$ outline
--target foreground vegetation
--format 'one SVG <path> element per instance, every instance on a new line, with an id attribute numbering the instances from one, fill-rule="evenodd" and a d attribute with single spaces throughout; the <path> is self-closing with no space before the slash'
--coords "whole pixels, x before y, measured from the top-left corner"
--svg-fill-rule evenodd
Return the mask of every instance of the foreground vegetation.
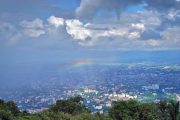
<path id="1" fill-rule="evenodd" d="M 80 96 L 76 96 L 78 97 L 71 98 L 67 100 L 58 100 L 54 105 L 50 106 L 48 110 L 42 111 L 44 112 L 34 114 L 30 114 L 25 111 L 20 111 L 15 103 L 10 101 L 6 102 L 2 100 L 0 100 L 0 120 L 180 120 L 179 106 L 179 102 L 171 101 L 170 102 L 162 101 L 158 103 L 141 103 L 137 101 L 133 100 L 125 101 L 121 101 L 113 102 L 112 106 L 113 107 L 109 108 L 109 113 L 105 114 L 98 114 L 100 113 L 93 114 L 84 106 L 81 104 L 83 100 Z"/>

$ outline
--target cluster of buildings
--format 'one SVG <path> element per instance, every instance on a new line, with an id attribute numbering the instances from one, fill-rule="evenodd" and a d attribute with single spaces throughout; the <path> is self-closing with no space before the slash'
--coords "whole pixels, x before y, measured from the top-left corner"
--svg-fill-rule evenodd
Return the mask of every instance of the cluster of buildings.
<path id="1" fill-rule="evenodd" d="M 79 95 L 83 97 L 85 106 L 89 108 L 93 112 L 99 112 L 101 113 L 106 112 L 109 107 L 111 107 L 113 101 L 125 100 L 134 99 L 145 102 L 157 102 L 163 99 L 171 99 L 175 100 L 180 101 L 180 89 L 179 85 L 180 81 L 180 69 L 171 68 L 167 67 L 149 66 L 133 66 L 129 67 L 125 66 L 111 66 L 110 68 L 104 67 L 106 68 L 99 68 L 95 67 L 91 68 L 88 68 L 89 73 L 93 74 L 87 74 L 86 72 L 82 74 L 74 74 L 77 76 L 66 76 L 65 78 L 69 80 L 65 85 L 59 85 L 58 82 L 60 81 L 58 77 L 56 77 L 57 81 L 54 79 L 50 81 L 52 85 L 47 82 L 45 87 L 42 87 L 42 84 L 39 85 L 35 84 L 39 87 L 31 87 L 33 88 L 28 90 L 26 88 L 10 95 L 5 96 L 10 96 L 6 99 L 15 101 L 22 110 L 28 110 L 28 112 L 37 112 L 41 111 L 45 109 L 49 106 L 53 104 L 60 99 L 67 99 L 71 97 Z M 68 82 L 73 79 L 72 85 Z M 89 83 L 84 82 L 83 84 L 83 79 Z"/>
<path id="2" fill-rule="evenodd" d="M 95 85 L 94 87 L 90 86 L 86 86 L 84 87 L 79 89 L 73 90 L 71 90 L 67 91 L 67 95 L 69 95 L 69 97 L 80 95 L 84 98 L 84 102 L 85 106 L 87 106 L 91 111 L 97 113 L 95 112 L 99 112 L 101 113 L 106 112 L 107 108 L 110 107 L 111 107 L 113 101 L 119 101 L 133 99 L 137 98 L 137 96 L 131 96 L 125 93 L 108 92 L 108 88 L 109 89 L 108 87 L 106 90 L 104 86 L 98 86 L 98 89 L 96 89 Z"/>

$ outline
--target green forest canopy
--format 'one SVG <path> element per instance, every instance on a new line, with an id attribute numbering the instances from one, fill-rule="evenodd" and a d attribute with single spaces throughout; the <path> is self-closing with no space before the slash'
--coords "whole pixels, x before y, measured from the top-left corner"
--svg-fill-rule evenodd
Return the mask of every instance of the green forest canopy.
<path id="1" fill-rule="evenodd" d="M 157 103 L 142 103 L 135 100 L 123 101 L 117 101 L 112 103 L 112 107 L 109 108 L 109 112 L 104 114 L 98 114 L 100 113 L 92 114 L 82 103 L 83 99 L 81 96 L 77 96 L 66 100 L 60 100 L 56 101 L 56 103 L 50 106 L 49 109 L 39 113 L 31 114 L 30 114 L 25 111 L 20 111 L 15 103 L 11 101 L 6 102 L 2 100 L 0 100 L 0 120 L 180 120 L 179 106 L 179 102 L 172 101 L 166 102 L 168 101 L 161 101 Z"/>

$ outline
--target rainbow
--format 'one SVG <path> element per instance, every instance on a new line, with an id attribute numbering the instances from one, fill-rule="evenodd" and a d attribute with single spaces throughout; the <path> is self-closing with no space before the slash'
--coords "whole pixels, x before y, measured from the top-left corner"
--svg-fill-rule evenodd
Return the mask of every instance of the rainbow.
<path id="1" fill-rule="evenodd" d="M 80 60 L 76 60 L 69 63 L 64 64 L 63 67 L 68 68 L 72 68 L 81 67 L 81 66 L 93 64 L 93 61 L 89 59 L 78 59 Z"/>

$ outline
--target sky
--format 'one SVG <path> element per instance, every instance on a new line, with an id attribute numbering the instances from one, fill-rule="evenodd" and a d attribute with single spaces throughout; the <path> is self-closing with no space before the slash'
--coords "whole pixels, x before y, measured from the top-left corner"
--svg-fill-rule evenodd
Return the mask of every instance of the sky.
<path id="1" fill-rule="evenodd" d="M 164 58 L 164 52 L 179 58 L 180 40 L 180 0 L 0 0 L 0 52 L 1 58 L 0 63 L 3 64 L 30 62 L 49 62 L 58 61 L 62 62 L 71 61 L 78 59 L 85 59 L 105 62 L 126 59 L 126 58 L 133 59 L 135 57 L 129 57 L 137 54 L 136 58 L 146 56 L 145 53 L 139 55 L 139 51 L 145 51 L 149 54 L 154 53 L 158 51 L 162 51 L 162 54 L 155 54 L 159 59 Z M 128 53 L 128 55 L 121 55 L 117 53 L 123 53 L 124 54 Z M 170 54 L 169 51 L 173 51 Z"/>
<path id="2" fill-rule="evenodd" d="M 17 86 L 35 81 L 49 78 L 51 70 L 57 70 L 62 71 L 67 68 L 72 68 L 89 64 L 93 64 L 114 65 L 124 63 L 141 63 L 172 64 L 180 64 L 180 0 L 0 0 L 0 84 L 0 88 L 10 86 Z"/>

